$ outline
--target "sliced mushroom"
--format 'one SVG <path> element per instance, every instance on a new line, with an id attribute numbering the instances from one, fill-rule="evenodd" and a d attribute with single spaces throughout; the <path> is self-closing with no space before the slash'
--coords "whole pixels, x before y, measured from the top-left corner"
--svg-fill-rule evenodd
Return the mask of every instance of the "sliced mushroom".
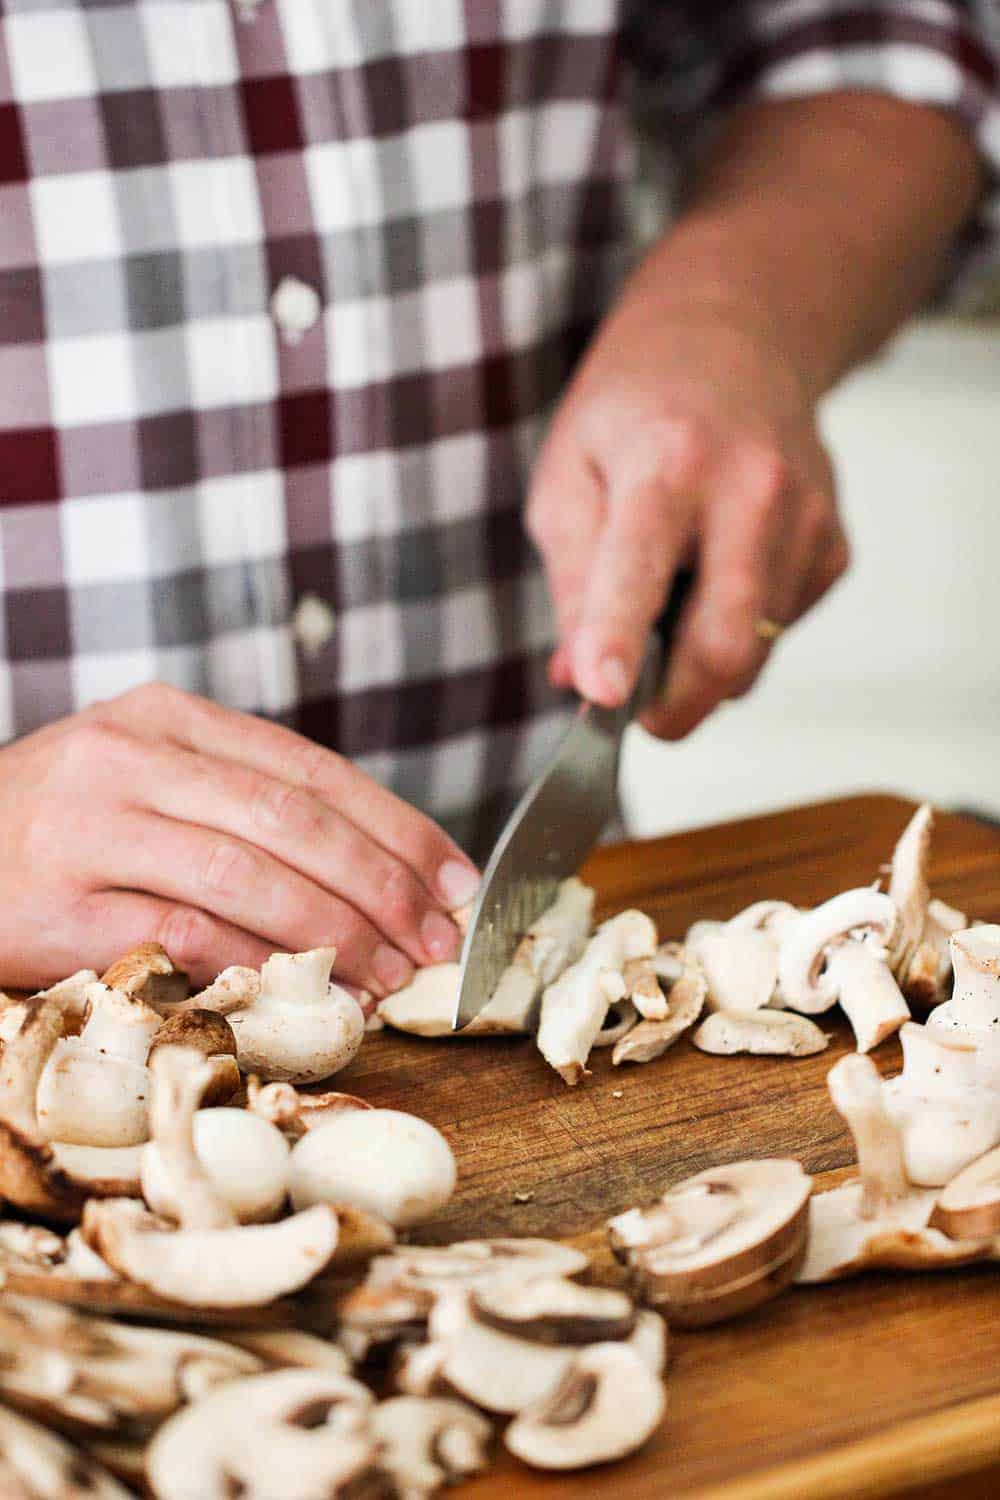
<path id="1" fill-rule="evenodd" d="M 344 1111 L 368 1110 L 373 1107 L 366 1101 L 354 1095 L 333 1091 L 316 1094 L 298 1092 L 292 1084 L 277 1082 L 263 1085 L 254 1074 L 247 1081 L 247 1107 L 251 1112 L 277 1126 L 287 1136 L 296 1140 L 308 1131 L 329 1122 Z"/>
<path id="2" fill-rule="evenodd" d="M 549 1276 L 511 1284 L 495 1281 L 471 1291 L 471 1307 L 479 1322 L 538 1344 L 575 1345 L 628 1338 L 636 1325 L 636 1312 L 628 1296 L 618 1290 L 586 1286 L 559 1276 Z"/>
<path id="3" fill-rule="evenodd" d="M 175 968 L 166 951 L 157 943 L 150 942 L 139 945 L 115 961 L 101 977 L 101 984 L 151 1005 L 170 1005 L 186 999 L 190 989 L 188 976 Z"/>
<path id="4" fill-rule="evenodd" d="M 40 1425 L 0 1407 L 0 1488 L 6 1500 L 132 1500 L 131 1494 L 98 1463 Z"/>
<path id="5" fill-rule="evenodd" d="M 936 1007 L 927 1019 L 928 1028 L 958 1032 L 977 1040 L 988 1037 L 1000 1029 L 1000 924 L 982 924 L 951 934 L 950 946 L 954 976 L 954 989 L 952 998 Z"/>
<path id="6" fill-rule="evenodd" d="M 85 1196 L 85 1188 L 57 1165 L 51 1147 L 37 1121 L 36 1104 L 38 1082 L 50 1054 L 61 1037 L 65 1000 L 53 995 L 31 1008 L 17 1034 L 5 1045 L 0 1062 L 0 1197 L 24 1209 L 65 1223 L 78 1220 Z"/>
<path id="7" fill-rule="evenodd" d="M 456 1242 L 446 1246 L 399 1246 L 392 1254 L 378 1257 L 369 1268 L 368 1284 L 372 1286 L 390 1286 L 410 1292 L 436 1293 L 457 1288 L 470 1289 L 500 1278 L 511 1281 L 523 1281 L 545 1276 L 575 1276 L 588 1268 L 588 1257 L 580 1250 L 556 1241 L 536 1238 L 497 1238 L 484 1240 Z"/>
<path id="8" fill-rule="evenodd" d="M 403 1395 L 378 1403 L 372 1415 L 371 1429 L 380 1446 L 380 1462 L 394 1482 L 399 1500 L 425 1500 L 441 1487 L 488 1468 L 488 1447 L 492 1434 L 492 1424 L 466 1403 L 448 1399 L 428 1399 Z"/>
<path id="9" fill-rule="evenodd" d="M 287 1198 L 290 1148 L 279 1128 L 249 1111 L 230 1108 L 198 1109 L 193 1118 L 195 1152 L 213 1187 L 241 1224 L 266 1222 L 279 1216 Z M 142 1148 L 142 1192 L 151 1210 L 170 1219 L 179 1217 L 170 1174 L 164 1167 L 161 1150 L 155 1141 Z"/>
<path id="10" fill-rule="evenodd" d="M 845 942 L 836 947 L 828 958 L 824 979 L 837 993 L 840 1004 L 854 1031 L 858 1053 L 867 1053 L 909 1021 L 909 1008 L 882 953 L 865 942 Z"/>
<path id="11" fill-rule="evenodd" d="M 684 944 L 700 964 L 707 982 L 706 1002 L 709 1009 L 739 1014 L 751 1014 L 768 1005 L 774 995 L 778 976 L 778 941 L 768 930 L 745 924 L 702 922 L 691 927 Z"/>
<path id="12" fill-rule="evenodd" d="M 574 1355 L 557 1386 L 514 1419 L 503 1436 L 506 1447 L 523 1461 L 541 1469 L 566 1470 L 619 1459 L 641 1447 L 655 1431 L 665 1412 L 666 1396 L 661 1380 L 650 1372 L 634 1352 L 622 1344 L 606 1343 L 583 1349 Z"/>
<path id="13" fill-rule="evenodd" d="M 227 1017 L 231 1012 L 253 1006 L 261 995 L 261 973 L 254 969 L 241 966 L 231 966 L 221 972 L 207 988 L 174 1008 L 172 1014 L 182 1013 L 186 1009 L 200 1009 L 213 1011 Z"/>
<path id="14" fill-rule="evenodd" d="M 616 1045 L 611 1058 L 614 1066 L 627 1062 L 643 1063 L 659 1057 L 697 1021 L 705 1003 L 707 984 L 701 965 L 681 944 L 663 944 L 654 959 L 658 977 L 669 984 L 668 1014 L 664 1020 L 641 1020 Z"/>
<path id="15" fill-rule="evenodd" d="M 815 1196 L 811 1203 L 807 1254 L 796 1279 L 805 1284 L 841 1278 L 869 1268 L 935 1268 L 982 1258 L 989 1253 L 990 1243 L 955 1241 L 928 1225 L 936 1199 L 935 1191 L 912 1187 L 907 1177 L 899 1129 L 886 1108 L 880 1074 L 871 1059 L 854 1054 L 838 1060 L 827 1077 L 833 1103 L 848 1125 L 856 1145 L 861 1180 Z"/>
<path id="16" fill-rule="evenodd" d="M 227 1342 L 255 1356 L 267 1365 L 279 1368 L 294 1368 L 311 1369 L 346 1375 L 350 1374 L 350 1362 L 343 1349 L 327 1340 L 297 1329 L 281 1329 L 229 1331 L 225 1335 Z"/>
<path id="17" fill-rule="evenodd" d="M 106 1435 L 137 1437 L 147 1433 L 180 1405 L 219 1382 L 257 1372 L 262 1366 L 258 1358 L 227 1343 L 197 1335 L 121 1324 L 94 1317 L 48 1302 L 8 1294 L 0 1305 L 0 1396 L 5 1402 L 73 1436 Z"/>
<path id="18" fill-rule="evenodd" d="M 889 895 L 900 911 L 900 928 L 892 959 L 893 969 L 906 999 L 925 1008 L 945 999 L 952 966 L 947 941 L 951 933 L 967 926 L 964 914 L 931 897 L 928 881 L 928 868 L 935 812 L 929 804 L 923 804 L 914 814 L 896 845 L 892 859 Z"/>
<path id="19" fill-rule="evenodd" d="M 6 1043 L 18 1033 L 28 1012 L 37 1008 L 47 1000 L 58 1002 L 62 1018 L 63 1032 L 78 1031 L 83 1022 L 87 1008 L 87 990 L 97 979 L 96 971 L 85 968 L 27 999 L 16 1000 L 3 994 L 0 1012 L 0 1040 Z"/>
<path id="20" fill-rule="evenodd" d="M 38 1082 L 36 1106 L 39 1126 L 49 1141 L 108 1147 L 138 1145 L 148 1137 L 149 1078 L 145 1062 L 152 1040 L 162 1023 L 156 1011 L 142 1001 L 96 982 L 87 988 L 89 1012 L 80 1034 L 57 1039 Z"/>
<path id="21" fill-rule="evenodd" d="M 462 968 L 458 962 L 444 962 L 418 969 L 409 984 L 379 1002 L 376 1013 L 380 1020 L 397 1030 L 422 1037 L 446 1037 L 450 1035 L 466 1035 L 465 1031 L 453 1033 L 453 1022 Z"/>
<path id="22" fill-rule="evenodd" d="M 964 1168 L 946 1185 L 938 1198 L 930 1218 L 930 1225 L 956 1240 L 977 1240 L 996 1239 L 1000 1234 L 1000 1147 L 990 1151 Z"/>
<path id="23" fill-rule="evenodd" d="M 594 1039 L 593 1048 L 600 1048 L 618 1045 L 638 1023 L 638 1012 L 631 999 L 623 998 L 610 1006 L 600 1030 Z M 650 1024 L 662 1024 L 660 1021 Z"/>
<path id="24" fill-rule="evenodd" d="M 144 1147 L 140 1145 L 117 1147 L 89 1146 L 55 1142 L 50 1144 L 55 1165 L 76 1182 L 84 1186 L 92 1196 L 138 1196 L 140 1192 L 140 1174 Z"/>
<path id="25" fill-rule="evenodd" d="M 702 1326 L 748 1310 L 775 1296 L 793 1277 L 804 1252 L 811 1180 L 794 1160 L 778 1159 L 740 1162 L 702 1172 L 674 1186 L 649 1210 L 634 1209 L 609 1221 L 608 1230 L 613 1250 L 633 1268 L 645 1301 L 681 1326 Z"/>
<path id="26" fill-rule="evenodd" d="M 788 1012 L 767 1010 L 749 1014 L 733 1014 L 718 1010 L 705 1019 L 693 1035 L 693 1043 L 700 1051 L 716 1055 L 734 1055 L 744 1053 L 763 1055 L 811 1056 L 827 1048 L 829 1038 L 807 1017 Z"/>
<path id="27" fill-rule="evenodd" d="M 347 1376 L 310 1370 L 286 1370 L 229 1382 L 176 1413 L 157 1432 L 147 1454 L 147 1479 L 157 1500 L 231 1500 L 236 1495 L 252 1500 L 312 1500 L 354 1496 L 388 1497 L 392 1492 L 377 1462 L 377 1446 L 369 1431 L 373 1399 L 365 1386 Z"/>
<path id="28" fill-rule="evenodd" d="M 374 1109 L 341 1113 L 325 1124 L 304 1134 L 292 1150 L 289 1173 L 289 1192 L 296 1209 L 319 1203 L 353 1204 L 402 1229 L 424 1221 L 446 1204 L 455 1188 L 456 1166 L 451 1148 L 439 1131 L 422 1119 L 396 1110 Z"/>
<path id="29" fill-rule="evenodd" d="M 358 1003 L 345 990 L 330 982 L 330 972 L 337 951 L 333 948 L 322 948 L 298 954 L 273 954 L 262 966 L 260 994 L 253 1004 L 230 1012 L 229 1020 L 236 1038 L 240 1068 L 245 1072 L 256 1072 L 262 1079 L 304 1083 L 320 1081 L 344 1067 L 357 1053 L 364 1036 L 364 1015 Z"/>
<path id="30" fill-rule="evenodd" d="M 911 1022 L 902 1028 L 903 1072 L 883 1085 L 885 1104 L 900 1133 L 908 1179 L 918 1186 L 943 1186 L 965 1167 L 1000 1142 L 1000 1094 L 992 1087 L 983 1087 L 979 1077 L 979 1059 L 975 1043 L 958 1033 L 934 1030 Z"/>
<path id="31" fill-rule="evenodd" d="M 886 895 L 872 888 L 862 888 L 844 892 L 811 911 L 801 914 L 780 946 L 778 974 L 779 983 L 788 1005 L 805 1014 L 823 1013 L 838 1000 L 838 988 L 824 970 L 830 949 L 856 935 L 869 934 L 889 953 L 894 945 L 899 919 L 895 903 Z"/>
<path id="32" fill-rule="evenodd" d="M 630 960 L 654 957 L 657 943 L 655 926 L 647 916 L 637 911 L 626 911 L 604 923 L 587 945 L 582 956 L 543 992 L 537 1045 L 545 1058 L 567 1084 L 574 1085 L 587 1074 L 586 1061 L 611 1004 L 626 997 L 627 989 L 623 971 Z"/>

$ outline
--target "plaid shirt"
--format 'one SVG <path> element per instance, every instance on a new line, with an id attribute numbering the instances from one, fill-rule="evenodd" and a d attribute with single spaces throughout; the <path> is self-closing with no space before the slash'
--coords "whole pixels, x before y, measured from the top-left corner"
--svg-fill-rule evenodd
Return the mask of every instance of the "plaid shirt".
<path id="1" fill-rule="evenodd" d="M 632 156 L 622 99 L 623 62 L 644 74 L 678 139 L 737 96 L 870 86 L 958 110 L 995 166 L 1000 164 L 1000 7 L 924 0 L 729 4 L 563 0 L 0 0 L 0 736 L 13 736 L 154 677 L 287 722 L 350 757 L 479 848 L 567 712 L 547 691 L 544 666 L 553 635 L 543 579 L 522 532 L 521 508 L 540 427 L 621 276 L 629 248 L 626 203 Z M 983 228 L 999 224 L 993 197 L 983 207 Z"/>

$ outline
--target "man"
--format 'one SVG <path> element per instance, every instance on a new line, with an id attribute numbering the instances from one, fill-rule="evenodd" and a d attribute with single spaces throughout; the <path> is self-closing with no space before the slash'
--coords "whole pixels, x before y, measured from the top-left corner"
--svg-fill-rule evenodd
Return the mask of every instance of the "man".
<path id="1" fill-rule="evenodd" d="M 154 937 L 201 980 L 225 964 L 335 941 L 341 977 L 383 992 L 458 945 L 448 913 L 474 893 L 476 855 L 568 713 L 567 687 L 608 705 L 628 694 L 645 637 L 680 563 L 698 571 L 660 700 L 645 717 L 654 734 L 677 737 L 756 677 L 776 633 L 808 609 L 842 572 L 848 555 L 814 415 L 819 396 L 935 289 L 962 228 L 997 211 L 988 194 L 1000 156 L 997 19 L 990 5 L 779 0 L 755 5 L 549 0 L 2 0 L 0 10 L 0 461 L 3 616 L 0 975 L 32 985 Z M 629 159 L 623 88 L 638 70 L 684 150 L 684 204 L 679 220 L 626 278 Z"/>

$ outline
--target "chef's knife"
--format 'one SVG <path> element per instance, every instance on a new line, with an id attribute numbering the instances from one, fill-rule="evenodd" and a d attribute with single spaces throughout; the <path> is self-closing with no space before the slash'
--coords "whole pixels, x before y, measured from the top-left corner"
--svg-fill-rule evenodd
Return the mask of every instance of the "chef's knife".
<path id="1" fill-rule="evenodd" d="M 521 798 L 504 828 L 487 865 L 471 917 L 461 956 L 461 979 L 453 1026 L 457 1030 L 472 1021 L 486 1005 L 525 931 L 554 898 L 558 884 L 577 870 L 615 811 L 621 739 L 629 723 L 652 698 L 661 680 L 677 622 L 692 582 L 690 572 L 676 574 L 670 598 L 649 641 L 636 688 L 626 704 L 614 710 L 583 702 L 551 760 Z"/>

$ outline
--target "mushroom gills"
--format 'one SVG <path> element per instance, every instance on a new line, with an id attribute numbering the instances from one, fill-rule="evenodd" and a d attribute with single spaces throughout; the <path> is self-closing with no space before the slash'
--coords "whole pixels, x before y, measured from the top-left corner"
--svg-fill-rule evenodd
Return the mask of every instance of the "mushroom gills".
<path id="1" fill-rule="evenodd" d="M 598 1343 L 573 1354 L 558 1384 L 515 1418 L 508 1427 L 503 1439 L 508 1450 L 534 1467 L 553 1470 L 574 1469 L 622 1458 L 644 1444 L 662 1420 L 667 1399 L 661 1380 L 647 1368 L 632 1349 L 617 1343 Z"/>

